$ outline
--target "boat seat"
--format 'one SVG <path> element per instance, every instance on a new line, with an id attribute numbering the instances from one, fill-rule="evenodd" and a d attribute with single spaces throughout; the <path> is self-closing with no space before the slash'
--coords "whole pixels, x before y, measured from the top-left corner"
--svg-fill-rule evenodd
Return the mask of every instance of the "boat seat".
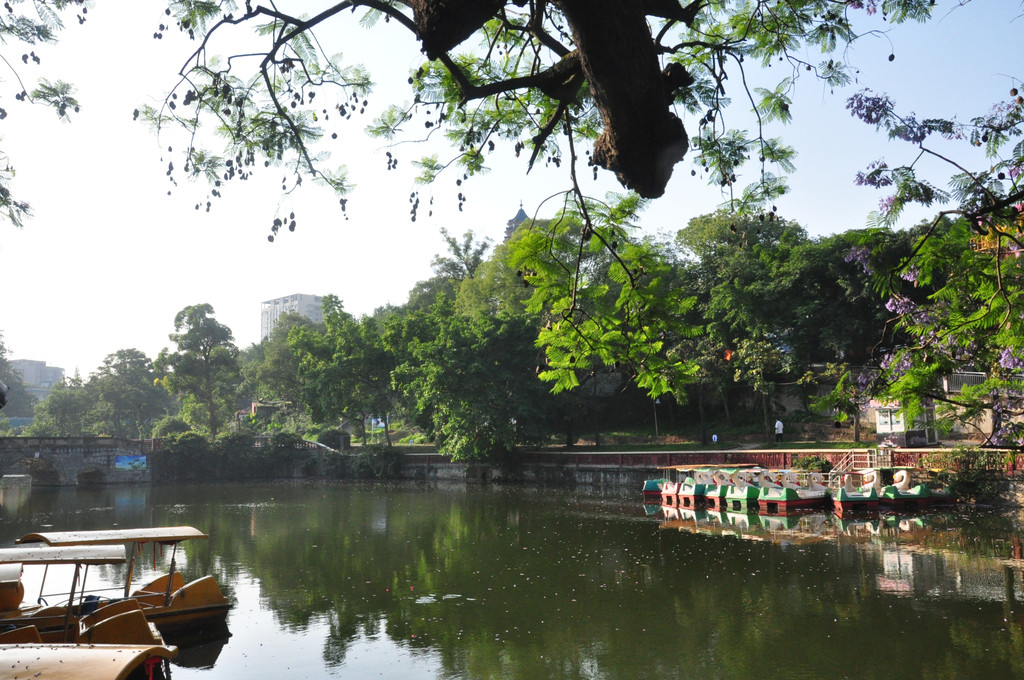
<path id="1" fill-rule="evenodd" d="M 157 593 L 162 595 L 166 593 L 168 589 L 167 585 L 169 578 L 171 583 L 170 591 L 173 592 L 185 586 L 184 579 L 180 572 L 176 571 L 171 575 L 163 575 L 155 579 L 149 583 L 141 586 L 131 594 L 134 597 Z"/>
<path id="2" fill-rule="evenodd" d="M 112 616 L 82 630 L 78 639 L 78 643 L 99 644 L 135 644 L 154 645 L 163 644 L 163 640 L 157 630 L 145 617 L 140 608 L 132 611 L 128 611 Z"/>
<path id="3" fill-rule="evenodd" d="M 130 598 L 113 601 L 105 604 L 82 618 L 82 623 L 83 627 L 87 627 L 92 626 L 108 618 L 130 611 L 141 611 L 141 605 L 137 600 Z"/>
<path id="4" fill-rule="evenodd" d="M 52 605 L 39 609 L 31 615 L 35 618 L 40 617 L 53 617 L 58 616 L 62 617 L 66 614 L 67 607 L 63 605 Z"/>
<path id="5" fill-rule="evenodd" d="M 32 643 L 41 644 L 42 642 L 38 629 L 34 626 L 21 626 L 0 633 L 0 644 L 4 645 L 11 644 L 28 644 Z"/>
<path id="6" fill-rule="evenodd" d="M 171 607 L 179 606 L 188 599 L 190 603 L 202 602 L 211 605 L 219 605 L 227 602 L 216 580 L 211 574 L 195 580 L 173 593 L 171 600 Z"/>

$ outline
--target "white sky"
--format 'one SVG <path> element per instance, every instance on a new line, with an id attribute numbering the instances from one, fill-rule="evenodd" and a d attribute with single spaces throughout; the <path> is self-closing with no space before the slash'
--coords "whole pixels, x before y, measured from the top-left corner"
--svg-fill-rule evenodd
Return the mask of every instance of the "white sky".
<path id="1" fill-rule="evenodd" d="M 409 221 L 409 192 L 416 190 L 410 161 L 424 152 L 412 144 L 391 149 L 400 159 L 399 171 L 387 172 L 384 143 L 362 137 L 371 114 L 340 127 L 333 160 L 346 165 L 357 188 L 349 198 L 347 221 L 329 191 L 309 186 L 282 204 L 283 215 L 294 209 L 299 227 L 269 243 L 266 238 L 279 201 L 281 169 L 262 170 L 247 185 L 227 185 L 209 213 L 193 208 L 207 199 L 208 187 L 183 181 L 171 188 L 165 173 L 171 156 L 144 125 L 132 122 L 132 111 L 142 103 L 157 103 L 194 46 L 172 29 L 158 42 L 152 35 L 164 18 L 161 2 L 97 3 L 84 26 L 70 25 L 57 46 L 32 48 L 44 59 L 39 69 L 21 68 L 26 79 L 38 74 L 75 83 L 82 108 L 71 123 L 58 123 L 51 111 L 12 100 L 19 87 L 9 71 L 0 72 L 0 102 L 10 115 L 0 124 L 1 146 L 17 170 L 15 193 L 33 205 L 34 215 L 21 230 L 0 222 L 0 264 L 3 274 L 0 332 L 12 359 L 36 359 L 86 377 L 117 349 L 138 348 L 152 358 L 170 343 L 174 314 L 190 304 L 209 303 L 242 348 L 259 340 L 260 301 L 295 293 L 334 294 L 357 316 L 387 303 L 403 304 L 415 282 L 429 278 L 431 256 L 446 251 L 438 228 L 459 236 L 469 229 L 498 243 L 521 202 L 531 215 L 546 198 L 569 185 L 565 171 L 538 167 L 525 176 L 526 153 L 456 188 L 454 172 L 432 187 L 420 187 L 421 207 L 416 223 Z M 925 25 L 897 25 L 888 36 L 868 37 L 848 56 L 861 70 L 860 83 L 832 96 L 809 78 L 799 81 L 794 125 L 775 131 L 799 151 L 792 193 L 778 203 L 779 213 L 819 235 L 860 227 L 883 195 L 852 183 L 855 173 L 880 156 L 894 163 L 909 161 L 913 149 L 893 145 L 845 112 L 845 97 L 866 86 L 892 95 L 902 111 L 913 110 L 921 117 L 974 116 L 1007 97 L 1023 62 L 1019 0 L 976 0 L 963 9 L 951 0 L 938 0 L 937 19 Z M 379 84 L 391 77 L 402 87 L 409 71 L 420 63 L 415 43 L 402 27 L 383 23 L 366 32 L 347 13 L 338 19 L 355 30 L 329 49 L 368 66 Z M 643 227 L 653 232 L 675 232 L 693 217 L 712 211 L 723 197 L 691 174 L 688 158 L 678 165 L 667 192 L 645 214 Z M 584 172 L 584 189 L 596 196 L 620 187 L 604 171 L 596 183 Z M 22 45 L 1 50 L 21 67 Z M 370 107 L 391 101 L 382 86 Z M 462 212 L 456 208 L 459 190 L 469 197 Z M 548 218 L 557 207 L 549 202 L 537 215 Z M 928 215 L 921 211 L 907 217 L 906 225 Z M 934 175 L 940 187 L 948 173 Z M 692 134 L 696 121 L 683 119 Z M 402 88 L 397 101 L 409 99 Z"/>

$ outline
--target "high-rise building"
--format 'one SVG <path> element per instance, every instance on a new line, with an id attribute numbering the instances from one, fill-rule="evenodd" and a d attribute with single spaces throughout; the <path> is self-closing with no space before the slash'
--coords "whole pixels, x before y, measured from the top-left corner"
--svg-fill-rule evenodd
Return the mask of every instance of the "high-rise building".
<path id="1" fill-rule="evenodd" d="M 320 323 L 324 321 L 321 296 L 301 294 L 296 294 L 261 302 L 261 340 L 267 338 L 273 330 L 282 314 L 295 313 L 305 317 L 316 323 Z"/>
<path id="2" fill-rule="evenodd" d="M 28 393 L 40 401 L 46 398 L 54 387 L 62 383 L 66 374 L 63 368 L 48 366 L 45 361 L 16 359 L 9 362 L 12 369 L 20 375 Z"/>

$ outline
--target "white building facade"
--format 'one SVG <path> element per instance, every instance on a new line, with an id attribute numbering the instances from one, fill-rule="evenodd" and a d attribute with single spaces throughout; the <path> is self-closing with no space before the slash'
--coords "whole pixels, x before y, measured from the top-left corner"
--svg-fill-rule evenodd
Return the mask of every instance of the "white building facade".
<path id="1" fill-rule="evenodd" d="M 20 375 L 27 391 L 38 401 L 45 399 L 54 387 L 63 383 L 65 372 L 63 368 L 48 366 L 45 361 L 14 359 L 9 362 L 12 369 Z"/>
<path id="2" fill-rule="evenodd" d="M 266 339 L 274 329 L 283 314 L 292 313 L 298 314 L 309 319 L 315 323 L 323 323 L 322 296 L 299 294 L 296 294 L 261 302 L 261 340 Z"/>

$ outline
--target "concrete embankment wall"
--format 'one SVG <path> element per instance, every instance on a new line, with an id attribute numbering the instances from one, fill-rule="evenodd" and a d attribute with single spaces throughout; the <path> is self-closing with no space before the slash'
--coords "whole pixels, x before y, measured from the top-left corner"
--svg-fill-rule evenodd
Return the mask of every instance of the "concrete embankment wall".
<path id="1" fill-rule="evenodd" d="M 580 454 L 528 454 L 516 457 L 514 461 L 505 465 L 450 461 L 437 454 L 407 454 L 403 456 L 399 475 L 403 480 L 466 480 L 484 482 L 514 482 L 548 484 L 614 485 L 641 488 L 644 480 L 664 475 L 658 468 L 662 463 L 662 454 L 647 454 L 603 452 Z"/>
<path id="2" fill-rule="evenodd" d="M 421 461 L 405 461 L 399 473 L 400 479 L 426 481 L 459 481 L 536 483 L 541 484 L 635 486 L 639 491 L 644 480 L 663 475 L 655 468 L 626 468 L 606 465 L 588 464 L 575 465 L 541 464 L 537 463 L 518 465 L 513 468 L 455 462 L 442 462 L 427 464 Z"/>
<path id="3" fill-rule="evenodd" d="M 629 452 L 539 453 L 518 455 L 513 465 L 505 466 L 451 462 L 436 454 L 404 454 L 399 476 L 406 480 L 504 482 L 592 486 L 618 486 L 640 490 L 644 480 L 671 476 L 672 472 L 661 468 L 676 465 L 700 464 L 755 463 L 766 467 L 783 468 L 791 467 L 794 457 L 807 454 L 806 450 L 794 452 L 736 450 L 709 452 L 667 452 L 645 453 Z M 994 472 L 1000 488 L 998 506 L 1024 508 L 1024 470 L 1019 469 L 1006 479 L 1002 470 Z M 920 452 L 903 452 L 899 465 L 913 465 Z M 812 452 L 837 461 L 845 453 L 840 451 L 826 452 Z"/>
<path id="4" fill-rule="evenodd" d="M 848 452 L 833 450 L 781 449 L 765 450 L 733 449 L 729 450 L 683 451 L 530 451 L 516 453 L 505 466 L 499 463 L 486 465 L 450 461 L 436 453 L 407 453 L 402 456 L 401 477 L 408 479 L 478 479 L 482 481 L 514 481 L 548 483 L 615 484 L 640 486 L 646 479 L 671 476 L 671 471 L 662 469 L 670 466 L 752 464 L 779 469 L 792 467 L 795 458 L 804 455 L 819 455 L 836 463 Z"/>

